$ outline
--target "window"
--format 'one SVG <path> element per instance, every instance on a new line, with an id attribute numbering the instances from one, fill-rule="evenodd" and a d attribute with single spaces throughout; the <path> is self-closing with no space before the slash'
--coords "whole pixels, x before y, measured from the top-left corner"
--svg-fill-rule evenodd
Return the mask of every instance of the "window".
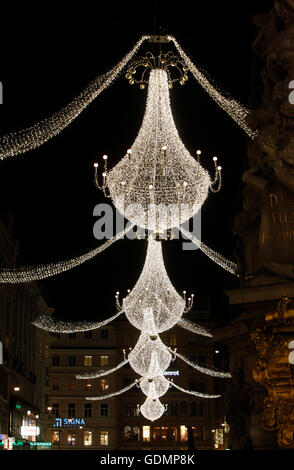
<path id="1" fill-rule="evenodd" d="M 69 390 L 74 391 L 72 390 L 76 390 L 76 381 L 75 377 L 69 377 Z"/>
<path id="2" fill-rule="evenodd" d="M 53 403 L 52 406 L 52 413 L 57 419 L 59 416 L 59 403 Z"/>
<path id="3" fill-rule="evenodd" d="M 109 335 L 109 331 L 106 329 L 101 329 L 101 338 L 104 339 L 108 339 Z"/>
<path id="4" fill-rule="evenodd" d="M 92 358 L 94 357 L 90 356 L 84 356 L 84 365 L 87 366 L 92 366 Z"/>
<path id="5" fill-rule="evenodd" d="M 70 418 L 74 418 L 75 416 L 75 404 L 73 403 L 69 403 L 68 406 L 68 417 Z"/>
<path id="6" fill-rule="evenodd" d="M 59 356 L 53 356 L 52 359 L 52 365 L 55 366 L 59 366 L 60 364 L 60 360 Z"/>
<path id="7" fill-rule="evenodd" d="M 92 432 L 90 431 L 84 431 L 84 445 L 87 446 L 91 446 L 92 444 Z"/>
<path id="8" fill-rule="evenodd" d="M 171 413 L 170 411 L 171 416 L 177 416 L 178 414 L 178 406 L 177 402 L 171 402 L 170 407 Z"/>
<path id="9" fill-rule="evenodd" d="M 45 367 L 45 386 L 49 386 L 49 369 L 50 371 L 49 367 Z"/>
<path id="10" fill-rule="evenodd" d="M 84 417 L 87 418 L 91 418 L 92 416 L 92 404 L 86 403 L 84 406 Z"/>
<path id="11" fill-rule="evenodd" d="M 68 358 L 69 366 L 76 366 L 76 357 L 74 356 L 69 356 Z"/>
<path id="12" fill-rule="evenodd" d="M 140 416 L 139 405 L 135 404 L 125 403 L 125 407 L 124 414 L 126 416 Z"/>
<path id="13" fill-rule="evenodd" d="M 71 433 L 69 435 L 68 433 L 67 440 L 68 446 L 75 446 L 76 444 L 76 439 L 75 434 Z"/>
<path id="14" fill-rule="evenodd" d="M 153 440 L 158 442 L 159 441 L 165 442 L 168 440 L 169 428 L 165 426 L 155 426 L 153 429 Z"/>
<path id="15" fill-rule="evenodd" d="M 150 442 L 150 426 L 143 426 L 143 442 Z"/>
<path id="16" fill-rule="evenodd" d="M 187 402 L 182 401 L 181 403 L 180 401 L 180 414 L 183 416 L 187 415 Z"/>
<path id="17" fill-rule="evenodd" d="M 100 445 L 104 445 L 107 446 L 109 441 L 109 435 L 108 431 L 101 431 L 100 434 Z"/>
<path id="18" fill-rule="evenodd" d="M 89 331 L 85 331 L 84 336 L 85 339 L 92 339 L 92 332 L 91 330 Z"/>
<path id="19" fill-rule="evenodd" d="M 101 355 L 103 356 L 100 356 L 100 365 L 103 366 L 107 366 L 109 361 L 109 356 L 105 355 Z"/>
<path id="20" fill-rule="evenodd" d="M 125 426 L 124 431 L 124 440 L 127 441 L 132 441 L 139 442 L 140 438 L 140 428 L 136 426 L 132 427 L 128 426 Z"/>
<path id="21" fill-rule="evenodd" d="M 185 425 L 181 425 L 180 428 L 180 438 L 181 442 L 183 442 L 188 440 L 188 430 L 186 426 Z"/>
<path id="22" fill-rule="evenodd" d="M 53 445 L 59 444 L 60 442 L 60 431 L 53 431 L 51 434 L 51 441 Z"/>
<path id="23" fill-rule="evenodd" d="M 190 416 L 197 416 L 197 403 L 195 402 L 191 402 L 189 405 L 190 412 Z"/>
<path id="24" fill-rule="evenodd" d="M 171 334 L 169 340 L 169 345 L 171 346 L 175 346 L 177 345 L 176 334 Z"/>
<path id="25" fill-rule="evenodd" d="M 108 390 L 109 387 L 107 379 L 101 379 L 100 382 L 100 387 L 102 391 L 104 391 Z"/>
<path id="26" fill-rule="evenodd" d="M 205 405 L 204 402 L 200 402 L 198 408 L 198 416 L 202 417 L 203 416 L 204 416 Z"/>
<path id="27" fill-rule="evenodd" d="M 100 407 L 100 416 L 106 417 L 107 415 L 108 417 L 108 404 L 101 404 Z"/>
<path id="28" fill-rule="evenodd" d="M 176 427 L 172 427 L 170 428 L 169 437 L 171 441 L 177 441 L 177 429 Z"/>
<path id="29" fill-rule="evenodd" d="M 77 337 L 76 333 L 72 332 L 74 333 L 69 333 L 68 336 L 70 339 L 75 339 Z"/>
<path id="30" fill-rule="evenodd" d="M 50 358 L 49 357 L 49 347 L 46 345 L 44 345 L 43 353 L 43 357 L 46 359 Z"/>
<path id="31" fill-rule="evenodd" d="M 52 380 L 52 390 L 57 391 L 59 391 L 60 388 L 59 377 L 53 377 Z"/>

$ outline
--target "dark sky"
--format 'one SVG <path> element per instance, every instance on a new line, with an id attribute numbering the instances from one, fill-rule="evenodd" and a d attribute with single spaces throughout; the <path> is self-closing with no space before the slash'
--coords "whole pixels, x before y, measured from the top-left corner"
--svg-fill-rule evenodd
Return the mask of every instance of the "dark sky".
<path id="1" fill-rule="evenodd" d="M 71 3 L 64 14 L 50 2 L 42 2 L 42 9 L 11 7 L 2 12 L 0 79 L 4 88 L 4 104 L 0 106 L 0 134 L 26 127 L 47 116 L 71 100 L 96 76 L 112 68 L 133 46 L 141 35 L 163 31 L 174 35 L 188 55 L 210 75 L 219 86 L 246 105 L 256 104 L 263 93 L 258 76 L 259 63 L 253 56 L 251 46 L 256 34 L 251 18 L 253 14 L 266 12 L 272 7 L 273 1 L 205 2 L 192 1 L 170 2 L 165 0 L 156 2 L 97 2 L 95 9 L 92 3 L 81 2 L 77 7 Z M 2 215 L 9 210 L 15 217 L 15 235 L 20 241 L 19 264 L 45 263 L 77 256 L 97 246 L 92 232 L 94 221 L 93 207 L 104 199 L 93 185 L 93 162 L 107 152 L 114 165 L 132 144 L 140 127 L 147 93 L 129 85 L 123 75 L 105 91 L 61 134 L 39 148 L 20 156 L 1 162 L 0 181 L 0 204 Z M 184 87 L 176 86 L 171 93 L 172 110 L 182 141 L 193 154 L 198 147 L 202 149 L 204 167 L 212 169 L 210 156 L 217 153 L 223 167 L 223 186 L 220 193 L 209 195 L 202 212 L 202 240 L 228 257 L 233 257 L 233 241 L 232 228 L 234 216 L 240 210 L 242 189 L 240 178 L 246 164 L 246 150 L 249 140 L 241 129 L 206 94 L 191 76 Z M 133 286 L 142 268 L 146 246 L 145 241 L 123 241 L 117 243 L 93 260 L 71 271 L 42 282 L 48 303 L 55 308 L 57 317 L 99 319 L 115 313 L 114 294 L 118 289 L 122 292 Z M 220 307 L 224 289 L 239 285 L 235 279 L 198 252 L 182 251 L 179 241 L 164 242 L 166 264 L 171 280 L 179 290 L 192 290 L 199 298 L 199 307 L 209 295 L 215 306 L 215 316 L 220 319 L 225 313 Z"/>

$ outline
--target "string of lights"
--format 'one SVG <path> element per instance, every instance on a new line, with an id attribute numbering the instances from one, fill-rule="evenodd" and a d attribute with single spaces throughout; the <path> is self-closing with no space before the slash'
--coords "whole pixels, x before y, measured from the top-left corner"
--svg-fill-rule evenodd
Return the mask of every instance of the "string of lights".
<path id="1" fill-rule="evenodd" d="M 60 110 L 49 117 L 32 126 L 22 130 L 6 134 L 0 138 L 0 157 L 2 160 L 6 158 L 24 153 L 40 146 L 53 137 L 59 134 L 65 128 L 104 90 L 116 79 L 137 51 L 141 45 L 150 36 L 142 36 L 132 49 L 114 68 L 103 75 L 99 76 L 90 83 L 88 87 L 79 94 L 72 102 L 65 106 Z"/>
<path id="2" fill-rule="evenodd" d="M 72 333 L 89 331 L 101 328 L 114 320 L 122 314 L 123 310 L 107 319 L 100 322 L 71 322 L 57 321 L 53 319 L 48 315 L 42 315 L 32 322 L 33 325 L 43 330 L 54 333 Z"/>
<path id="3" fill-rule="evenodd" d="M 229 372 L 225 372 L 219 371 L 211 366 L 207 367 L 205 367 L 190 360 L 183 355 L 179 353 L 176 351 L 172 351 L 176 356 L 201 373 L 215 377 L 222 378 L 231 378 L 231 374 Z"/>
<path id="4" fill-rule="evenodd" d="M 106 400 L 113 397 L 117 396 L 124 393 L 129 390 L 137 384 L 140 379 L 136 379 L 136 380 L 127 386 L 120 390 L 119 391 L 104 395 L 98 396 L 89 397 L 85 397 L 86 400 L 96 401 L 101 400 Z"/>
<path id="5" fill-rule="evenodd" d="M 199 392 L 185 389 L 176 384 L 172 381 L 170 381 L 171 385 L 177 389 L 185 393 L 196 396 L 201 398 L 214 399 L 219 398 L 222 396 L 220 395 L 206 394 Z"/>
<path id="6" fill-rule="evenodd" d="M 233 120 L 252 138 L 256 137 L 258 131 L 253 131 L 248 125 L 246 121 L 247 116 L 249 111 L 236 100 L 232 98 L 227 98 L 223 96 L 221 92 L 216 89 L 209 81 L 205 76 L 193 63 L 187 55 L 183 50 L 177 41 L 173 36 L 168 36 L 168 39 L 172 41 L 180 55 L 183 59 L 196 80 L 205 90 L 211 97 Z"/>
<path id="7" fill-rule="evenodd" d="M 76 375 L 76 379 L 82 380 L 87 379 L 93 379 L 103 377 L 117 371 L 118 370 L 122 367 L 129 362 L 128 359 L 124 359 L 123 361 L 113 368 L 106 370 L 96 372 L 82 373 Z"/>
<path id="8" fill-rule="evenodd" d="M 185 319 L 180 319 L 177 325 L 187 330 L 199 335 L 210 337 L 212 337 L 212 334 L 207 330 L 201 326 L 197 325 L 190 321 Z"/>
<path id="9" fill-rule="evenodd" d="M 238 268 L 237 264 L 227 259 L 220 254 L 214 251 L 196 238 L 193 234 L 189 232 L 182 227 L 180 229 L 184 236 L 191 240 L 196 245 L 199 247 L 202 252 L 206 255 L 213 261 L 224 269 L 228 271 L 233 274 L 238 276 Z"/>
<path id="10" fill-rule="evenodd" d="M 72 259 L 59 262 L 33 266 L 28 266 L 8 268 L 4 268 L 0 269 L 0 283 L 6 283 L 15 284 L 25 282 L 30 282 L 48 278 L 67 271 L 80 265 L 96 256 L 125 235 L 134 227 L 132 225 L 128 225 L 124 230 L 117 234 L 102 245 L 78 257 Z"/>

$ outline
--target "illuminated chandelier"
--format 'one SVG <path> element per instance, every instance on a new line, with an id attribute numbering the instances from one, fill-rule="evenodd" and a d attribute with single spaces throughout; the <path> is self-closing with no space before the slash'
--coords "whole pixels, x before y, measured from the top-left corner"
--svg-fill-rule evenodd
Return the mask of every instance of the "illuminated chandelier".
<path id="1" fill-rule="evenodd" d="M 117 165 L 108 171 L 108 156 L 103 156 L 102 183 L 98 182 L 98 164 L 94 164 L 96 184 L 113 203 L 117 210 L 132 223 L 127 228 L 98 248 L 71 260 L 44 265 L 15 268 L 5 268 L 0 271 L 0 282 L 14 283 L 25 282 L 46 278 L 68 270 L 92 258 L 122 237 L 135 226 L 148 231 L 149 238 L 145 264 L 137 283 L 120 304 L 119 293 L 116 294 L 117 313 L 103 322 L 56 322 L 42 314 L 33 324 L 48 331 L 66 333 L 100 328 L 124 313 L 131 324 L 141 331 L 137 343 L 124 360 L 112 369 L 86 374 L 77 374 L 78 379 L 102 377 L 114 372 L 128 363 L 139 376 L 133 383 L 116 392 L 96 397 L 88 397 L 89 400 L 104 400 L 125 392 L 135 385 L 139 386 L 146 398 L 140 409 L 143 416 L 152 421 L 161 417 L 166 409 L 159 399 L 172 387 L 194 396 L 211 399 L 219 396 L 186 390 L 163 376 L 175 356 L 202 373 L 221 378 L 229 378 L 231 374 L 197 364 L 163 344 L 159 334 L 177 325 L 199 335 L 212 336 L 205 329 L 184 319 L 183 315 L 191 309 L 193 304 L 193 293 L 188 299 L 179 295 L 170 281 L 165 269 L 160 238 L 168 230 L 177 228 L 208 256 L 225 269 L 237 275 L 237 265 L 212 250 L 181 226 L 198 212 L 207 198 L 209 191 L 218 192 L 221 186 L 221 169 L 214 155 L 215 173 L 213 179 L 200 162 L 201 151 L 197 150 L 195 160 L 190 154 L 179 137 L 173 118 L 170 104 L 169 89 L 177 82 L 184 85 L 188 78 L 188 70 L 212 97 L 252 138 L 257 134 L 248 127 L 245 120 L 248 111 L 233 99 L 224 97 L 205 77 L 190 60 L 173 37 L 169 35 L 166 39 L 173 42 L 181 57 L 169 52 L 156 57 L 149 53 L 134 60 L 127 69 L 126 77 L 131 85 L 138 83 L 141 90 L 148 88 L 146 108 L 142 124 L 134 143 Z M 0 158 L 7 158 L 38 147 L 62 130 L 121 73 L 136 53 L 143 41 L 151 38 L 144 35 L 116 67 L 97 79 L 74 101 L 50 118 L 27 129 L 0 137 Z M 139 77 L 137 73 L 141 66 L 144 70 Z"/>

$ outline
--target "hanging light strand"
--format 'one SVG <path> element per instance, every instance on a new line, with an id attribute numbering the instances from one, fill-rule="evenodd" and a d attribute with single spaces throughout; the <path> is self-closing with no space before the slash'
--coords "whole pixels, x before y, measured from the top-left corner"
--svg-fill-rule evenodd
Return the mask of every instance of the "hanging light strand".
<path id="1" fill-rule="evenodd" d="M 114 320 L 122 314 L 124 310 L 122 310 L 109 318 L 100 322 L 72 322 L 56 321 L 51 317 L 47 315 L 42 315 L 32 322 L 33 325 L 43 330 L 54 333 L 73 333 L 89 331 L 93 330 L 98 329 L 108 324 Z"/>
<path id="2" fill-rule="evenodd" d="M 238 276 L 238 268 L 237 264 L 227 259 L 220 254 L 214 251 L 196 238 L 194 235 L 187 231 L 181 226 L 180 230 L 181 230 L 182 234 L 192 241 L 195 245 L 199 246 L 200 250 L 206 255 L 213 261 L 224 269 L 228 271 L 233 274 Z"/>
<path id="3" fill-rule="evenodd" d="M 211 366 L 207 367 L 205 367 L 201 365 L 190 360 L 181 354 L 176 351 L 173 351 L 169 348 L 176 356 L 201 373 L 215 377 L 222 378 L 231 378 L 231 374 L 229 372 L 225 372 L 219 371 Z"/>
<path id="4" fill-rule="evenodd" d="M 32 126 L 22 130 L 6 134 L 0 138 L 0 158 L 2 159 L 24 153 L 40 146 L 53 137 L 57 135 L 73 121 L 91 102 L 117 78 L 124 68 L 132 58 L 141 45 L 150 36 L 142 36 L 129 53 L 111 70 L 105 74 L 99 76 L 91 82 L 89 86 L 84 90 L 70 103 L 49 117 Z"/>
<path id="5" fill-rule="evenodd" d="M 170 380 L 171 385 L 177 389 L 185 393 L 196 396 L 201 398 L 214 399 L 221 397 L 221 395 L 205 394 L 195 391 L 191 391 L 183 388 L 171 381 Z"/>
<path id="6" fill-rule="evenodd" d="M 0 283 L 6 283 L 15 284 L 25 282 L 30 282 L 48 278 L 67 271 L 80 265 L 96 256 L 115 242 L 120 239 L 133 228 L 133 225 L 128 224 L 125 230 L 116 235 L 99 247 L 94 249 L 87 253 L 78 257 L 69 260 L 46 264 L 33 266 L 29 266 L 10 268 L 4 268 L 0 270 Z"/>
<path id="7" fill-rule="evenodd" d="M 83 379 L 93 379 L 103 377 L 109 375 L 123 367 L 123 366 L 129 362 L 128 359 L 123 360 L 123 361 L 113 368 L 106 370 L 96 372 L 79 374 L 76 375 L 76 379 L 82 380 Z"/>
<path id="8" fill-rule="evenodd" d="M 248 125 L 246 121 L 246 118 L 249 112 L 249 111 L 236 100 L 231 98 L 224 97 L 222 93 L 215 88 L 205 76 L 193 63 L 190 59 L 185 53 L 179 44 L 173 36 L 168 36 L 168 39 L 172 41 L 181 56 L 184 60 L 187 66 L 197 81 L 205 90 L 211 97 L 233 120 L 252 138 L 253 138 L 257 135 L 257 131 L 253 131 Z"/>
<path id="9" fill-rule="evenodd" d="M 127 386 L 120 390 L 116 392 L 111 393 L 106 395 L 99 396 L 87 397 L 84 399 L 94 401 L 102 400 L 106 400 L 113 397 L 117 396 L 124 393 L 129 390 L 137 384 L 140 379 L 136 379 L 136 380 Z"/>
<path id="10" fill-rule="evenodd" d="M 201 326 L 197 325 L 190 321 L 185 319 L 181 319 L 178 323 L 178 327 L 179 326 L 187 330 L 199 335 L 203 336 L 212 337 L 212 334 L 207 330 Z"/>

